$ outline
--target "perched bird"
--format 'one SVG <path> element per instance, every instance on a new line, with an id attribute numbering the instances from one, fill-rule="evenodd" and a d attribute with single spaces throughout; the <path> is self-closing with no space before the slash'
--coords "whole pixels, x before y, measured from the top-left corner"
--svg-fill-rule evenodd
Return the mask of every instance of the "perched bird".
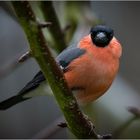
<path id="1" fill-rule="evenodd" d="M 121 45 L 118 41 L 114 36 L 114 33 L 112 29 L 104 25 L 98 25 L 93 28 L 91 28 L 90 34 L 82 38 L 79 42 L 75 47 L 69 47 L 66 49 L 56 57 L 56 61 L 64 73 L 64 76 L 70 89 L 71 89 L 78 101 L 78 102 L 83 103 L 87 103 L 95 100 L 106 92 L 111 85 L 118 71 L 119 65 L 119 59 L 122 53 L 122 50 Z M 34 90 L 40 86 L 45 80 L 43 73 L 40 70 L 35 76 L 17 95 L 10 98 L 0 103 L 0 109 L 3 110 L 8 108 L 22 101 L 29 99 L 28 95 L 30 91 Z"/>

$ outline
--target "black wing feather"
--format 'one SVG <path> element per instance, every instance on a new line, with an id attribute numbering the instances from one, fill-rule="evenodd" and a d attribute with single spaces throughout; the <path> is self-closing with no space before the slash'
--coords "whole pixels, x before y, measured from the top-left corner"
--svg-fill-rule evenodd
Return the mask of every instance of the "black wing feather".
<path id="1" fill-rule="evenodd" d="M 14 105 L 16 105 L 16 104 L 24 101 L 30 99 L 29 97 L 25 97 L 22 95 L 28 94 L 28 92 L 32 90 L 37 88 L 41 83 L 41 82 L 45 81 L 45 78 L 42 72 L 40 70 L 31 81 L 25 85 L 25 87 L 16 95 L 5 100 L 1 102 L 0 103 L 0 110 L 4 110 L 9 108 Z"/>
<path id="2" fill-rule="evenodd" d="M 19 93 L 19 94 L 23 95 L 28 92 L 32 90 L 37 88 L 44 80 L 45 82 L 45 78 L 42 72 L 40 70 L 31 81 L 25 85 L 25 86 Z"/>

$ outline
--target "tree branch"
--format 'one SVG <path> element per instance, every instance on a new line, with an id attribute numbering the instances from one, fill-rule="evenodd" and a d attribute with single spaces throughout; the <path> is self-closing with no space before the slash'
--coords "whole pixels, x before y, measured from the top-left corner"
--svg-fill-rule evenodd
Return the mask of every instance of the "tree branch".
<path id="1" fill-rule="evenodd" d="M 41 69 L 49 83 L 51 87 L 55 97 L 63 113 L 68 124 L 68 127 L 77 138 L 98 138 L 98 136 L 95 132 L 93 123 L 89 120 L 87 116 L 86 116 L 81 112 L 73 95 L 69 89 L 66 83 L 62 72 L 57 65 L 51 54 L 49 50 L 42 32 L 40 27 L 36 25 L 36 18 L 34 14 L 28 1 L 13 1 L 12 4 L 18 17 L 19 21 L 23 28 L 27 36 L 27 38 L 29 42 L 33 57 L 34 57 L 40 66 Z"/>

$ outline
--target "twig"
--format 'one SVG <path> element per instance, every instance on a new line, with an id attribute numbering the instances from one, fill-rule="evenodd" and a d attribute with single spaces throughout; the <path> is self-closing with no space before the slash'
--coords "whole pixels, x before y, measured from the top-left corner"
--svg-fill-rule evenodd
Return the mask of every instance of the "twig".
<path id="1" fill-rule="evenodd" d="M 65 122 L 61 122 L 58 124 L 56 125 L 62 128 L 66 128 L 67 127 L 67 123 Z"/>
<path id="2" fill-rule="evenodd" d="M 23 62 L 30 58 L 31 56 L 31 51 L 28 51 L 26 52 L 21 56 L 20 57 L 18 60 L 18 62 L 22 63 Z"/>
<path id="3" fill-rule="evenodd" d="M 13 1 L 12 4 L 18 17 L 21 24 L 27 36 L 33 56 L 37 61 L 47 80 L 51 87 L 55 97 L 63 113 L 68 124 L 68 127 L 77 138 L 99 138 L 95 131 L 94 130 L 94 126 L 87 116 L 84 115 L 79 108 L 75 98 L 69 89 L 67 85 L 62 72 L 57 65 L 51 54 L 45 41 L 45 39 L 41 30 L 36 24 L 31 24 L 35 22 L 36 22 L 36 18 L 34 14 L 28 1 Z"/>
<path id="4" fill-rule="evenodd" d="M 48 22 L 40 21 L 38 18 L 37 21 L 38 26 L 42 28 L 49 27 L 52 25 L 52 22 Z"/>

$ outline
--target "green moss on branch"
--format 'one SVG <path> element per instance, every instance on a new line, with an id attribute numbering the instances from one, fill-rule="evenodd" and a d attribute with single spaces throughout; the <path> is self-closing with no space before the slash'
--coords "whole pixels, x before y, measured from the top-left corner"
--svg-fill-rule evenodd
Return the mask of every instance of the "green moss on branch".
<path id="1" fill-rule="evenodd" d="M 77 104 L 76 100 L 71 92 L 68 88 L 64 78 L 62 72 L 57 65 L 50 52 L 48 48 L 44 37 L 40 27 L 36 25 L 36 18 L 33 12 L 29 3 L 30 2 L 24 1 L 13 1 L 12 4 L 14 8 L 20 23 L 22 26 L 27 36 L 32 53 L 34 57 L 37 61 L 40 66 L 41 69 L 49 83 L 51 87 L 55 97 L 63 113 L 68 124 L 68 127 L 77 138 L 98 138 L 97 134 L 94 131 L 94 127 L 92 123 L 80 110 Z"/>

